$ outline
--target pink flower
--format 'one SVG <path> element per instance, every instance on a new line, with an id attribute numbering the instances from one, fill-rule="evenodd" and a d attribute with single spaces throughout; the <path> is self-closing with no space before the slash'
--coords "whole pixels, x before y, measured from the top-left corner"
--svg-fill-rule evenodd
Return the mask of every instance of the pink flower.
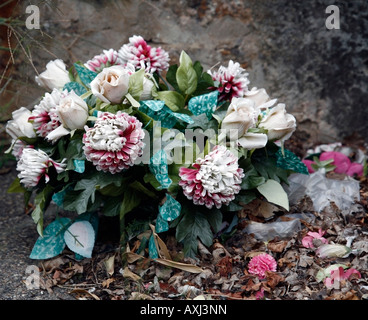
<path id="1" fill-rule="evenodd" d="M 223 204 L 227 205 L 235 198 L 235 194 L 239 193 L 241 189 L 240 185 L 244 176 L 243 169 L 239 167 L 237 158 L 224 146 L 215 146 L 213 149 L 204 159 L 198 158 L 191 168 L 187 168 L 183 167 L 179 169 L 179 175 L 181 179 L 179 185 L 183 188 L 183 192 L 188 199 L 193 200 L 194 204 L 199 205 L 204 205 L 210 209 L 215 205 L 219 209 Z"/>
<path id="2" fill-rule="evenodd" d="M 351 163 L 351 164 L 348 169 L 347 168 L 346 174 L 352 177 L 354 177 L 356 175 L 360 177 L 360 176 L 364 176 L 363 175 L 364 168 L 362 164 L 358 163 Z"/>
<path id="3" fill-rule="evenodd" d="M 318 239 L 322 241 L 324 243 L 328 243 L 328 240 L 324 238 L 323 237 L 323 236 L 325 233 L 326 232 L 321 230 L 323 229 L 319 229 L 319 232 L 308 232 L 306 236 L 302 239 L 302 243 L 304 247 L 309 248 L 314 248 L 313 239 Z"/>
<path id="4" fill-rule="evenodd" d="M 243 97 L 248 90 L 247 84 L 249 84 L 248 75 L 238 62 L 234 63 L 231 59 L 228 65 L 228 67 L 220 66 L 219 70 L 214 72 L 208 71 L 214 81 L 218 81 L 219 83 L 218 92 L 219 90 L 219 101 L 227 100 L 231 101 L 233 97 Z"/>
<path id="5" fill-rule="evenodd" d="M 346 173 L 351 164 L 351 162 L 349 158 L 344 154 L 339 152 L 333 151 L 328 151 L 330 152 L 325 152 L 321 153 L 319 160 L 322 161 L 333 159 L 335 161 L 331 164 L 337 167 L 334 170 L 334 172 L 343 174 Z"/>
<path id="6" fill-rule="evenodd" d="M 261 254 L 253 257 L 250 261 L 248 265 L 248 271 L 249 273 L 257 275 L 260 279 L 262 279 L 266 277 L 266 271 L 270 271 L 275 272 L 277 267 L 277 263 L 275 259 L 270 255 L 266 253 Z"/>
<path id="7" fill-rule="evenodd" d="M 303 159 L 302 162 L 307 166 L 308 170 L 309 173 L 313 173 L 314 171 L 314 170 L 311 165 L 314 164 L 315 164 L 315 162 L 311 160 L 305 159 Z"/>
<path id="8" fill-rule="evenodd" d="M 84 65 L 90 70 L 98 73 L 102 71 L 104 68 L 119 64 L 118 59 L 118 53 L 114 49 L 110 49 L 108 50 L 104 50 L 102 51 L 104 52 L 99 55 L 94 56 L 92 59 L 87 61 Z"/>
<path id="9" fill-rule="evenodd" d="M 331 276 L 326 278 L 324 282 L 327 287 L 328 288 L 339 287 L 339 283 L 344 280 L 348 280 L 349 281 L 355 278 L 361 278 L 361 275 L 359 271 L 355 269 L 351 268 L 345 271 L 344 272 L 344 268 L 340 266 L 338 269 L 331 270 Z"/>
<path id="10" fill-rule="evenodd" d="M 86 132 L 83 137 L 84 150 L 87 160 L 91 161 L 95 165 L 97 170 L 107 172 L 114 174 L 130 167 L 134 165 L 135 160 L 142 155 L 144 146 L 143 139 L 145 134 L 142 128 L 142 123 L 136 118 L 120 111 L 115 114 L 104 112 L 100 112 L 93 128 L 86 128 Z"/>
<path id="11" fill-rule="evenodd" d="M 265 299 L 264 294 L 264 288 L 261 288 L 260 290 L 256 292 L 256 295 L 255 293 L 256 300 L 263 300 Z"/>
<path id="12" fill-rule="evenodd" d="M 133 64 L 135 68 L 140 68 L 142 62 L 144 65 L 147 73 L 153 73 L 156 71 L 163 71 L 169 69 L 169 56 L 167 52 L 160 47 L 153 47 L 149 46 L 142 36 L 134 36 L 129 38 L 129 43 L 122 46 L 119 50 L 119 59 L 120 63 L 124 65 L 128 63 Z"/>

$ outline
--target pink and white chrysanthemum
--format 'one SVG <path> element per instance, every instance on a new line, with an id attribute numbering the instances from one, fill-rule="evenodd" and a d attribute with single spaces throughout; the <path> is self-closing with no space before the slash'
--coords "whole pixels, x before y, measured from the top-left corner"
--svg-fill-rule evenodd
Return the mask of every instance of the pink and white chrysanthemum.
<path id="1" fill-rule="evenodd" d="M 270 255 L 266 253 L 263 253 L 253 257 L 250 261 L 248 265 L 248 271 L 249 273 L 257 275 L 260 279 L 262 279 L 266 277 L 266 271 L 270 271 L 275 272 L 277 268 L 277 263 L 275 259 Z"/>
<path id="2" fill-rule="evenodd" d="M 230 60 L 227 67 L 221 65 L 217 71 L 213 71 L 209 70 L 208 72 L 211 76 L 213 80 L 219 83 L 218 89 L 219 93 L 219 101 L 227 100 L 231 101 L 233 97 L 243 97 L 248 90 L 248 85 L 250 82 L 247 76 L 249 75 L 246 70 L 242 68 L 238 62 L 234 62 Z"/>
<path id="3" fill-rule="evenodd" d="M 219 209 L 223 204 L 227 205 L 235 198 L 235 194 L 239 193 L 241 189 L 240 185 L 244 176 L 243 169 L 239 167 L 237 157 L 224 146 L 215 146 L 213 149 L 204 159 L 198 158 L 191 168 L 180 168 L 179 173 L 181 180 L 178 184 L 183 188 L 183 192 L 188 199 L 192 200 L 195 205 L 204 205 L 210 209 L 214 206 Z"/>
<path id="4" fill-rule="evenodd" d="M 15 157 L 17 161 L 21 158 L 24 148 L 35 148 L 31 145 L 28 145 L 24 142 L 23 141 L 18 139 L 13 142 L 13 147 L 11 152 L 14 157 Z"/>
<path id="5" fill-rule="evenodd" d="M 118 53 L 117 51 L 113 49 L 108 49 L 110 50 L 103 50 L 103 53 L 96 55 L 91 59 L 87 61 L 84 65 L 90 70 L 98 73 L 102 71 L 104 68 L 119 64 L 118 59 Z"/>
<path id="6" fill-rule="evenodd" d="M 29 122 L 32 123 L 37 135 L 44 138 L 52 131 L 59 127 L 61 123 L 57 114 L 56 109 L 60 102 L 62 98 L 68 94 L 68 90 L 61 91 L 57 89 L 53 89 L 52 93 L 46 93 L 45 95 L 38 105 L 36 105 L 32 111 L 32 114 L 29 118 Z"/>
<path id="7" fill-rule="evenodd" d="M 17 164 L 17 171 L 19 171 L 18 177 L 23 185 L 28 188 L 34 187 L 38 184 L 42 177 L 44 177 L 46 183 L 50 180 L 48 173 L 50 167 L 54 167 L 57 173 L 61 173 L 65 170 L 66 166 L 64 162 L 65 158 L 61 163 L 59 163 L 50 158 L 43 150 L 39 150 L 32 148 L 26 148 L 23 149 L 21 156 Z"/>
<path id="8" fill-rule="evenodd" d="M 133 64 L 135 68 L 140 68 L 143 62 L 147 73 L 151 73 L 163 71 L 167 70 L 169 67 L 169 55 L 165 50 L 160 47 L 152 47 L 144 40 L 142 36 L 138 36 L 134 36 L 129 38 L 129 43 L 122 46 L 119 50 L 118 54 L 120 63 L 124 65 L 128 63 Z"/>
<path id="9" fill-rule="evenodd" d="M 83 137 L 83 141 L 84 145 L 83 149 L 87 159 L 95 165 L 97 170 L 107 172 L 114 174 L 130 167 L 133 166 L 136 159 L 143 154 L 143 149 L 144 145 L 143 140 L 145 134 L 142 128 L 142 123 L 136 118 L 120 111 L 115 114 L 104 112 L 100 112 L 96 121 L 92 128 L 86 128 L 86 132 Z"/>

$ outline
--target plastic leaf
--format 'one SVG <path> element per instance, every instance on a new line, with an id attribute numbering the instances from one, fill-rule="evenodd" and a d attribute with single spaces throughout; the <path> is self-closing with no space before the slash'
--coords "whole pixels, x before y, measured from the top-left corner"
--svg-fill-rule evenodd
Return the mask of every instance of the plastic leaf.
<path id="1" fill-rule="evenodd" d="M 185 94 L 188 95 L 192 94 L 195 90 L 196 90 L 198 78 L 197 80 L 197 74 L 194 68 L 193 69 L 193 64 L 191 59 L 185 51 L 182 51 L 179 59 L 180 63 L 180 65 L 177 70 L 176 75 L 176 80 L 180 90 Z"/>
<path id="2" fill-rule="evenodd" d="M 68 218 L 60 218 L 51 223 L 45 228 L 43 237 L 40 236 L 37 240 L 34 246 L 30 255 L 30 259 L 48 259 L 54 257 L 58 255 L 63 251 L 65 247 L 64 234 L 65 230 L 63 230 L 69 223 L 71 220 Z"/>
<path id="3" fill-rule="evenodd" d="M 217 90 L 212 92 L 198 96 L 193 97 L 189 100 L 188 105 L 188 109 L 195 115 L 206 114 L 209 121 L 212 117 L 212 113 L 216 110 L 219 91 Z"/>
<path id="4" fill-rule="evenodd" d="M 74 66 L 81 80 L 86 86 L 90 87 L 90 83 L 97 75 L 97 73 L 92 71 L 88 69 L 83 66 L 79 65 L 76 63 L 75 62 Z"/>
<path id="5" fill-rule="evenodd" d="M 78 172 L 79 173 L 83 173 L 85 170 L 85 162 L 86 161 L 82 160 L 73 159 L 73 163 L 75 167 L 74 171 Z"/>
<path id="6" fill-rule="evenodd" d="M 91 223 L 87 221 L 76 221 L 66 230 L 64 234 L 64 238 L 65 242 L 69 249 L 78 254 L 82 256 L 87 258 L 91 258 L 95 240 L 95 232 Z"/>
<path id="7" fill-rule="evenodd" d="M 181 204 L 168 194 L 166 194 L 166 200 L 164 204 L 160 207 L 160 216 L 166 221 L 172 221 L 179 217 L 181 210 Z"/>
<path id="8" fill-rule="evenodd" d="M 284 149 L 284 156 L 282 153 L 280 148 L 276 154 L 277 160 L 277 166 L 283 169 L 287 170 L 291 170 L 295 172 L 304 174 L 308 175 L 308 169 L 306 165 L 302 162 L 300 158 L 290 151 L 286 149 Z"/>
<path id="9" fill-rule="evenodd" d="M 289 210 L 289 203 L 287 194 L 281 185 L 281 184 L 274 180 L 270 179 L 263 184 L 257 187 L 257 190 L 270 202 L 280 206 L 286 209 L 287 210 Z"/>
<path id="10" fill-rule="evenodd" d="M 149 166 L 151 171 L 155 176 L 157 180 L 161 185 L 162 188 L 166 189 L 171 185 L 172 181 L 169 177 L 168 173 L 167 156 L 165 151 L 163 150 L 159 150 L 159 151 L 155 153 L 153 157 L 150 160 L 150 166 Z"/>
<path id="11" fill-rule="evenodd" d="M 87 93 L 87 89 L 81 84 L 77 82 L 69 82 L 64 85 L 63 90 L 68 90 L 69 92 L 73 90 L 76 94 L 80 96 Z"/>

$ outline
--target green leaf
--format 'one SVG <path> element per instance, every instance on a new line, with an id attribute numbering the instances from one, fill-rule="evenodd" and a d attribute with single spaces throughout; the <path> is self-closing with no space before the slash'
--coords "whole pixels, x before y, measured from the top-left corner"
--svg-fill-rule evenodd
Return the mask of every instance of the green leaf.
<path id="1" fill-rule="evenodd" d="M 176 74 L 178 69 L 178 65 L 176 64 L 170 66 L 166 74 L 166 79 L 169 83 L 175 90 L 179 92 L 180 91 L 176 78 Z"/>
<path id="2" fill-rule="evenodd" d="M 270 179 L 263 184 L 257 187 L 257 190 L 270 202 L 280 206 L 286 209 L 287 210 L 289 210 L 289 202 L 287 194 L 281 185 L 281 184 L 274 180 Z"/>
<path id="3" fill-rule="evenodd" d="M 139 101 L 140 99 L 140 97 L 143 91 L 143 83 L 145 72 L 145 68 L 144 70 L 143 68 L 138 71 L 132 74 L 129 78 L 129 87 L 128 91 L 135 100 Z"/>
<path id="4" fill-rule="evenodd" d="M 176 238 L 178 242 L 183 242 L 184 246 L 184 251 L 185 255 L 191 257 L 195 257 L 197 253 L 198 239 L 206 246 L 211 246 L 213 239 L 213 235 L 210 224 L 206 216 L 202 213 L 195 210 L 188 210 L 186 207 L 183 217 L 177 226 L 176 231 Z"/>
<path id="5" fill-rule="evenodd" d="M 123 200 L 121 204 L 120 211 L 120 220 L 124 219 L 124 216 L 138 206 L 141 202 L 142 198 L 141 194 L 136 191 L 132 189 L 127 189 L 124 194 L 123 196 Z"/>
<path id="6" fill-rule="evenodd" d="M 122 202 L 122 197 L 120 196 L 116 197 L 105 197 L 104 200 L 104 205 L 102 209 L 102 213 L 106 216 L 113 217 L 111 216 L 116 216 L 120 214 L 120 210 Z"/>
<path id="7" fill-rule="evenodd" d="M 20 183 L 20 179 L 18 177 L 14 179 L 14 180 L 7 190 L 8 193 L 23 193 L 27 191 L 27 189 Z"/>
<path id="8" fill-rule="evenodd" d="M 158 91 L 157 96 L 159 100 L 164 101 L 166 106 L 168 106 L 171 110 L 175 112 L 179 110 L 180 109 L 184 108 L 185 104 L 184 97 L 179 93 L 175 91 Z"/>
<path id="9" fill-rule="evenodd" d="M 184 52 L 186 51 L 182 51 L 179 59 L 180 63 L 180 65 L 176 73 L 176 80 L 181 91 L 183 93 L 186 95 L 190 95 L 191 94 L 196 90 L 197 84 L 197 74 L 194 68 L 193 67 L 192 61 L 189 56 Z"/>
<path id="10" fill-rule="evenodd" d="M 40 192 L 36 195 L 34 202 L 35 208 L 32 213 L 31 215 L 33 220 L 36 224 L 37 226 L 37 230 L 40 236 L 43 236 L 43 214 L 51 200 L 52 192 L 53 194 L 53 189 L 50 185 L 46 185 L 46 187 Z"/>

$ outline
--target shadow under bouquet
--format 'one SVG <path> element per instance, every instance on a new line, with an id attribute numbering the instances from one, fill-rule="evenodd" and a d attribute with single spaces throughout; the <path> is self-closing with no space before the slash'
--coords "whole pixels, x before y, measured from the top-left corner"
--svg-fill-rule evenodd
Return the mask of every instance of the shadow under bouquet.
<path id="1" fill-rule="evenodd" d="M 32 216 L 40 236 L 29 256 L 34 259 L 46 259 L 59 255 L 66 246 L 80 257 L 91 258 L 101 215 L 120 217 L 120 239 L 123 249 L 132 238 L 144 233 L 136 253 L 147 254 L 153 259 L 161 257 L 159 234 L 172 231 L 187 257 L 197 256 L 198 241 L 209 247 L 218 234 L 231 234 L 237 223 L 237 212 L 255 199 L 260 198 L 289 210 L 288 198 L 282 184 L 287 184 L 289 174 L 296 172 L 308 174 L 307 168 L 296 155 L 284 148 L 283 144 L 296 129 L 296 120 L 277 99 L 271 99 L 265 89 L 249 88 L 248 74 L 238 63 L 230 60 L 228 65 L 204 71 L 200 62 L 192 60 L 185 51 L 181 52 L 178 64 L 169 65 L 169 54 L 160 47 L 152 47 L 140 36 L 134 36 L 118 50 L 106 50 L 85 63 L 77 62 L 68 70 L 63 61 L 59 59 L 49 62 L 44 72 L 36 76 L 37 83 L 48 91 L 31 110 L 23 107 L 14 112 L 6 127 L 7 133 L 13 138 L 9 151 L 16 157 L 18 176 L 7 191 L 24 193 L 26 205 L 33 198 Z M 44 227 L 44 215 L 51 202 L 62 209 L 57 219 Z M 75 218 L 62 217 L 64 211 L 75 212 Z"/>

